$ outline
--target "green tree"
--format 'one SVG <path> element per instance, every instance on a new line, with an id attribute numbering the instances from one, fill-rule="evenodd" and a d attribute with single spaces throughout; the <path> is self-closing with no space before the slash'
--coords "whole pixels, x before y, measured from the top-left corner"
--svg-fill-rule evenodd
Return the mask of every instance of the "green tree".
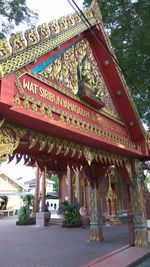
<path id="1" fill-rule="evenodd" d="M 150 173 L 145 179 L 144 181 L 147 189 L 150 193 Z"/>
<path id="2" fill-rule="evenodd" d="M 76 203 L 70 203 L 66 200 L 65 200 L 61 202 L 60 203 L 58 213 L 59 214 L 63 214 L 64 216 L 63 226 L 72 225 L 79 225 L 80 227 L 81 223 L 82 225 L 79 211 L 79 205 Z"/>
<path id="3" fill-rule="evenodd" d="M 33 206 L 34 196 L 30 194 L 28 194 L 23 197 L 23 202 L 24 206 L 28 207 L 27 208 L 27 209 L 31 209 L 29 208 Z"/>
<path id="4" fill-rule="evenodd" d="M 32 210 L 31 210 L 33 207 L 34 201 L 33 203 L 34 199 L 34 196 L 29 194 L 30 195 L 25 195 L 23 198 L 23 205 L 20 209 L 18 215 L 19 222 L 18 220 L 17 224 L 35 224 L 35 219 L 32 215 Z"/>
<path id="5" fill-rule="evenodd" d="M 59 190 L 59 179 L 57 175 L 53 175 L 52 174 L 51 179 L 54 183 L 53 187 L 54 191 L 54 192 L 58 192 Z"/>
<path id="6" fill-rule="evenodd" d="M 21 22 L 25 22 L 28 24 L 26 25 L 31 25 L 35 24 L 36 21 L 38 16 L 37 13 L 31 10 L 27 7 L 26 0 L 0 0 L 0 13 L 1 17 L 0 19 L 1 23 L 0 32 L 0 38 L 3 38 L 6 34 L 11 33 L 11 31 L 14 27 L 19 25 Z"/>
<path id="7" fill-rule="evenodd" d="M 47 176 L 47 180 L 48 179 L 54 182 L 53 187 L 54 192 L 58 192 L 59 190 L 59 179 L 57 174 L 53 174 L 52 172 L 48 172 Z"/>
<path id="8" fill-rule="evenodd" d="M 150 87 L 149 89 L 150 81 L 150 63 L 149 65 L 150 57 L 150 25 L 149 21 L 150 7 L 150 0 L 139 0 L 134 1 L 130 0 L 125 1 L 121 0 L 99 0 L 98 2 L 102 14 L 104 26 L 109 35 L 110 39 L 119 63 L 123 68 L 128 77 L 130 77 L 131 82 L 125 77 L 131 91 L 131 93 L 135 102 L 140 116 L 145 123 L 150 123 Z M 93 0 L 84 0 L 84 5 L 90 4 Z M 142 100 L 141 93 L 144 98 L 146 101 Z"/>

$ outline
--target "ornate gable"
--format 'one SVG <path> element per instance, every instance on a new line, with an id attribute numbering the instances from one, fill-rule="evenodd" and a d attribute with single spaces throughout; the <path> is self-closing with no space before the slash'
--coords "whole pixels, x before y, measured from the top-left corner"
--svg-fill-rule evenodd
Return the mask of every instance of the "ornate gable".
<path id="1" fill-rule="evenodd" d="M 99 69 L 97 63 L 90 47 L 88 40 L 84 38 L 81 40 L 76 42 L 49 58 L 48 58 L 43 62 L 36 66 L 32 70 L 33 72 L 40 75 L 48 80 L 61 87 L 61 86 L 74 95 L 81 96 L 83 88 L 83 82 L 86 83 L 86 86 L 91 93 L 94 98 L 103 102 L 104 106 L 102 110 L 112 116 L 117 118 L 119 117 L 114 104 L 110 95 L 102 74 Z"/>

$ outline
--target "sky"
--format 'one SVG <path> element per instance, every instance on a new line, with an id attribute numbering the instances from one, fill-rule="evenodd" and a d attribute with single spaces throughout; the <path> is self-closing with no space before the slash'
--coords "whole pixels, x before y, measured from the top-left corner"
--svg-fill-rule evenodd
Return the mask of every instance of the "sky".
<path id="1" fill-rule="evenodd" d="M 27 4 L 30 9 L 35 10 L 36 10 L 39 15 L 39 19 L 38 23 L 40 24 L 46 22 L 48 22 L 53 19 L 57 19 L 57 18 L 62 16 L 67 15 L 70 13 L 73 13 L 74 11 L 70 4 L 69 4 L 67 0 L 44 0 L 40 1 L 34 0 L 27 0 Z M 75 0 L 76 4 L 81 8 L 82 8 L 82 4 L 83 0 Z"/>
<path id="2" fill-rule="evenodd" d="M 13 161 L 8 164 L 8 161 L 4 162 L 0 167 L 0 174 L 3 173 L 7 175 L 7 176 L 12 178 L 15 179 L 22 177 L 24 179 L 20 180 L 19 179 L 19 183 L 23 183 L 28 180 L 34 179 L 35 177 L 35 169 L 31 167 L 28 167 L 23 164 L 25 162 L 21 161 L 20 163 L 16 164 L 16 160 L 14 159 Z"/>
<path id="3" fill-rule="evenodd" d="M 71 13 L 73 13 L 75 12 L 67 0 L 44 0 L 40 1 L 34 0 L 26 0 L 27 4 L 27 5 L 30 9 L 35 11 L 39 14 L 37 24 L 36 26 L 40 25 L 40 24 L 49 22 L 54 19 L 58 19 L 60 17 L 65 16 Z M 24 31 L 29 27 L 25 24 L 23 24 L 15 28 L 15 30 L 20 31 Z M 83 4 L 82 6 L 83 0 L 75 0 L 76 4 L 78 5 L 80 9 L 83 9 Z M 14 30 L 13 31 L 14 33 Z"/>
<path id="4" fill-rule="evenodd" d="M 67 15 L 74 12 L 73 8 L 70 5 L 67 0 L 44 0 L 40 1 L 34 0 L 27 0 L 27 6 L 31 9 L 36 11 L 39 15 L 37 25 L 41 24 L 46 22 L 46 23 L 54 19 L 58 19 L 59 17 Z M 28 180 L 35 178 L 35 170 L 31 167 L 27 167 L 23 165 L 23 161 L 20 163 L 16 164 L 16 160 L 13 160 L 12 162 L 8 164 L 7 162 L 3 163 L 0 167 L 0 173 L 4 173 L 9 176 L 15 179 L 21 177 L 23 177 L 23 181 Z M 25 31 L 27 27 L 28 26 L 23 24 L 16 28 L 15 31 Z M 82 9 L 82 0 L 76 0 L 76 4 Z"/>

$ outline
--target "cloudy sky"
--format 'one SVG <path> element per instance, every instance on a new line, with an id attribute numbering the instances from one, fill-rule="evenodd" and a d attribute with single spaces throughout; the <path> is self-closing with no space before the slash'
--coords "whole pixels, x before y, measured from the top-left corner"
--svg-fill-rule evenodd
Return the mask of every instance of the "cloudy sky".
<path id="1" fill-rule="evenodd" d="M 35 11 L 39 14 L 37 24 L 36 26 L 40 25 L 40 24 L 49 22 L 54 19 L 58 19 L 60 17 L 65 16 L 71 13 L 72 13 L 76 12 L 74 10 L 67 0 L 44 0 L 40 1 L 34 0 L 27 0 L 27 5 L 30 9 Z M 23 24 L 25 23 L 22 24 L 14 29 L 13 28 L 13 33 L 20 31 L 24 31 L 28 28 L 27 24 Z M 75 0 L 76 4 L 78 5 L 80 9 L 83 9 L 83 4 L 82 6 L 83 0 Z M 72 2 L 71 0 L 69 1 Z"/>
<path id="2" fill-rule="evenodd" d="M 34 0 L 27 0 L 27 4 L 30 9 L 35 10 L 36 10 L 39 15 L 39 19 L 38 23 L 40 24 L 45 22 L 49 22 L 51 20 L 74 12 L 73 8 L 71 6 L 67 0 L 44 0 L 40 1 Z M 81 8 L 82 8 L 82 4 L 83 0 L 75 0 L 76 4 Z"/>

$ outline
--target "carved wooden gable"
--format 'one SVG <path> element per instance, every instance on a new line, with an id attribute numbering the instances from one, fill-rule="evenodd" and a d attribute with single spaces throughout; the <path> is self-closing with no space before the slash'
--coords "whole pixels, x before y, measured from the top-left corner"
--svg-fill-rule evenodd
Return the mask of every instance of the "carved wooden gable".
<path id="1" fill-rule="evenodd" d="M 82 86 L 83 82 L 85 83 L 87 88 L 92 92 L 92 97 L 98 100 L 100 99 L 104 104 L 103 111 L 114 117 L 119 118 L 117 111 L 110 95 L 102 74 L 100 71 L 95 58 L 93 54 L 88 41 L 84 37 L 83 39 L 73 44 L 49 58 L 48 58 L 43 62 L 33 68 L 32 71 L 42 76 L 48 80 L 64 88 L 68 91 L 75 95 L 80 96 L 81 94 Z"/>

